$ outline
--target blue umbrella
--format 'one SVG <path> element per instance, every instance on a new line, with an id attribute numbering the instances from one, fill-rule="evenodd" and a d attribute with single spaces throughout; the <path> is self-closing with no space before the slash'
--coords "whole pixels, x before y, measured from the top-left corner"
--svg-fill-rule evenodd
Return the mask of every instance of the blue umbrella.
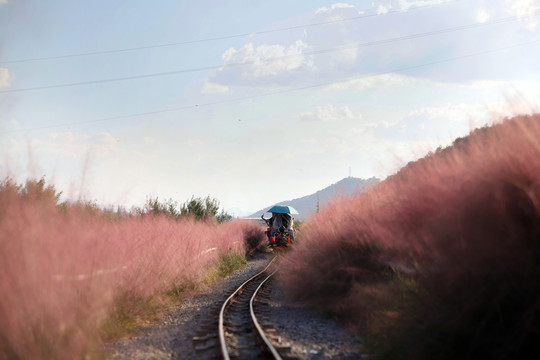
<path id="1" fill-rule="evenodd" d="M 291 206 L 286 206 L 276 205 L 272 207 L 266 212 L 275 213 L 295 214 L 299 214 L 296 209 L 295 209 Z"/>

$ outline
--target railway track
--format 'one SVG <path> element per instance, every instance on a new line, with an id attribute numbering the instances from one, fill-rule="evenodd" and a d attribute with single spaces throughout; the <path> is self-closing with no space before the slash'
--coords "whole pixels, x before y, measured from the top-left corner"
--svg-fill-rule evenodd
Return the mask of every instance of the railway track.
<path id="1" fill-rule="evenodd" d="M 193 337 L 196 351 L 204 358 L 222 359 L 226 360 L 233 359 L 289 359 L 286 355 L 282 357 L 281 353 L 286 353 L 291 347 L 287 344 L 281 344 L 273 326 L 267 322 L 266 315 L 269 309 L 264 300 L 268 296 L 265 292 L 265 287 L 271 280 L 275 272 L 268 273 L 275 258 L 273 258 L 265 269 L 253 276 L 242 284 L 224 301 L 219 310 L 217 321 L 212 320 L 202 326 L 199 336 Z"/>

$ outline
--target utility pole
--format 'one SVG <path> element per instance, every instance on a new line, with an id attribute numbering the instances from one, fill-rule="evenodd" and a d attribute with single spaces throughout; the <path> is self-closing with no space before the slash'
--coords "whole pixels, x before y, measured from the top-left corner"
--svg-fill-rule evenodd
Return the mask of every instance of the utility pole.
<path id="1" fill-rule="evenodd" d="M 347 183 L 347 196 L 349 196 L 349 198 L 352 194 L 351 185 L 351 167 L 349 167 L 349 181 Z"/>

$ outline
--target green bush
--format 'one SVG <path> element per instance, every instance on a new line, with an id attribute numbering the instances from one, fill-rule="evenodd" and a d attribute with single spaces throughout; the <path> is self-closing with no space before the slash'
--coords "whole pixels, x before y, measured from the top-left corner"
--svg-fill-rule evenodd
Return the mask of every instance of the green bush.
<path id="1" fill-rule="evenodd" d="M 198 221 L 207 221 L 214 219 L 219 223 L 221 223 L 232 220 L 232 216 L 223 210 L 219 211 L 219 201 L 209 196 L 205 198 L 196 198 L 192 195 L 191 199 L 180 205 L 177 201 L 171 199 L 160 201 L 158 197 L 148 199 L 142 209 L 136 207 L 133 212 L 139 215 L 151 214 L 157 216 L 164 216 L 176 219 L 191 217 Z"/>

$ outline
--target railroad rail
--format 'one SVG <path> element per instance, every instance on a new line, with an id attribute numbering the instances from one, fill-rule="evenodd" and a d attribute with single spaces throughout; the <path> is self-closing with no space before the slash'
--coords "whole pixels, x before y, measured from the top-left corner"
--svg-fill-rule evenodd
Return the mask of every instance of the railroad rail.
<path id="1" fill-rule="evenodd" d="M 223 360 L 230 360 L 231 358 L 248 359 L 272 359 L 281 360 L 281 357 L 275 348 L 271 343 L 265 334 L 258 320 L 254 310 L 254 302 L 261 288 L 264 284 L 275 272 L 265 278 L 266 272 L 275 259 L 274 257 L 263 270 L 249 279 L 241 285 L 226 299 L 221 308 L 219 316 L 219 337 L 221 353 Z"/>
<path id="2" fill-rule="evenodd" d="M 242 284 L 224 301 L 219 310 L 217 325 L 217 339 L 214 325 L 210 323 L 204 326 L 205 335 L 194 337 L 194 341 L 199 344 L 195 347 L 213 358 L 220 358 L 225 360 L 236 359 L 269 359 L 282 360 L 282 357 L 276 348 L 277 345 L 281 352 L 289 350 L 289 345 L 279 343 L 279 339 L 275 335 L 275 329 L 267 322 L 265 314 L 269 309 L 265 301 L 259 299 L 267 297 L 264 287 L 269 283 L 276 270 L 269 274 L 267 273 L 275 259 L 275 256 L 260 273 L 256 274 Z M 210 349 L 211 353 L 207 354 Z"/>

